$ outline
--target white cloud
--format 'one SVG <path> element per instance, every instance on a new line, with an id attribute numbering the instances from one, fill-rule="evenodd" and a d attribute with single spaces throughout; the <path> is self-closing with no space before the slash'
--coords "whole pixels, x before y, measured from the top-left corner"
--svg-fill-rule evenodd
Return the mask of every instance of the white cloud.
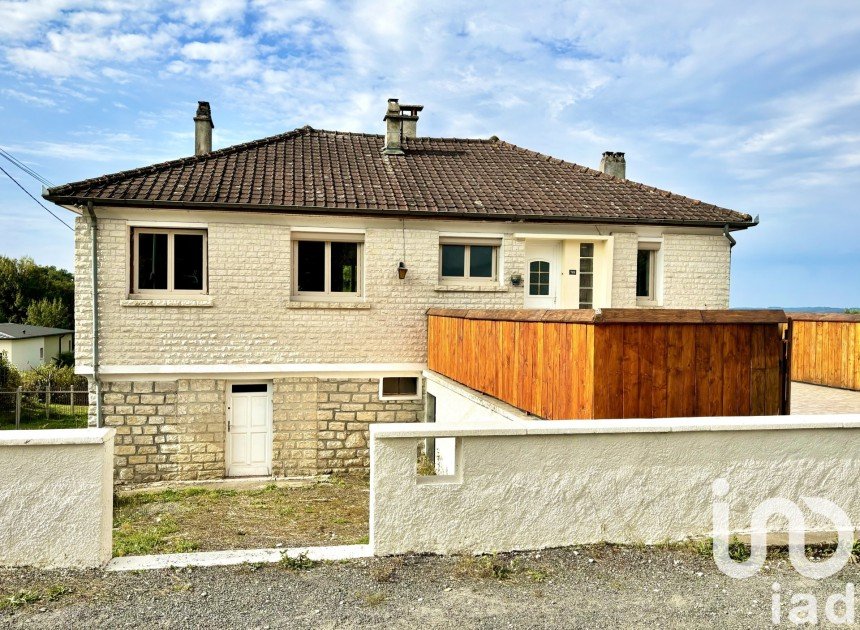
<path id="1" fill-rule="evenodd" d="M 23 102 L 41 107 L 55 107 L 57 102 L 53 99 L 48 97 L 35 95 L 19 91 L 19 90 L 9 88 L 1 90 L 3 95 L 16 99 Z"/>
<path id="2" fill-rule="evenodd" d="M 188 153 L 194 99 L 210 98 L 216 122 L 215 145 L 248 140 L 306 124 L 322 128 L 381 132 L 385 98 L 394 97 L 425 104 L 418 133 L 448 136 L 499 136 L 520 145 L 595 167 L 603 150 L 626 150 L 631 177 L 702 199 L 791 222 L 837 188 L 841 193 L 827 198 L 828 207 L 852 208 L 860 182 L 860 64 L 849 54 L 860 46 L 860 14 L 850 3 L 786 1 L 779 8 L 737 0 L 714 4 L 674 0 L 617 4 L 603 0 L 466 3 L 455 0 L 420 2 L 397 0 L 190 0 L 181 4 L 160 0 L 44 0 L 29 2 L 0 1 L 0 68 L 7 108 L 37 109 L 56 102 L 71 112 L 54 129 L 19 144 L 49 160 L 76 160 L 106 169 Z M 753 239 L 760 251 L 779 251 L 792 241 L 764 222 Z M 103 115 L 116 118 L 105 122 L 142 138 L 109 138 L 81 125 Z"/>

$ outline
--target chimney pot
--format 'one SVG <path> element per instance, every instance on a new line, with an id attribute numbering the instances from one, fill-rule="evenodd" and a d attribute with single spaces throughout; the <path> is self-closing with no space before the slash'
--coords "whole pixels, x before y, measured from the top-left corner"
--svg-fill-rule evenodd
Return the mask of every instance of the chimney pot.
<path id="1" fill-rule="evenodd" d="M 399 105 L 399 99 L 388 99 L 387 109 L 384 118 L 386 123 L 385 144 L 382 152 L 387 155 L 404 155 L 402 144 L 403 139 L 413 139 L 417 137 L 417 130 L 418 112 L 424 109 L 422 105 Z"/>
<path id="2" fill-rule="evenodd" d="M 626 179 L 626 164 L 624 152 L 619 152 L 605 151 L 601 158 L 599 170 L 604 173 L 615 177 L 622 180 Z"/>
<path id="3" fill-rule="evenodd" d="M 198 107 L 194 118 L 195 124 L 195 156 L 204 155 L 212 152 L 212 130 L 214 127 L 211 116 L 211 110 L 209 102 L 203 101 L 198 101 Z"/>

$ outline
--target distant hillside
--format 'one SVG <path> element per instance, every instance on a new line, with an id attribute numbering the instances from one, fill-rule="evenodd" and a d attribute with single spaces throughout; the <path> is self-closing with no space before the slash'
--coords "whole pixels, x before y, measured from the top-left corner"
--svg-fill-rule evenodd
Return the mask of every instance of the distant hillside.
<path id="1" fill-rule="evenodd" d="M 768 307 L 771 308 L 780 308 L 787 312 L 807 312 L 830 313 L 841 313 L 845 312 L 846 308 L 827 307 L 823 307 Z"/>

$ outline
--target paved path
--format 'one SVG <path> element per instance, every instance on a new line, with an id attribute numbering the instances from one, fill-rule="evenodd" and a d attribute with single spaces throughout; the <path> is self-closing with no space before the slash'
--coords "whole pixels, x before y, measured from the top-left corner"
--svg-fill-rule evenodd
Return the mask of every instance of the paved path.
<path id="1" fill-rule="evenodd" d="M 841 413 L 849 413 L 860 414 L 860 391 L 854 391 L 814 385 L 805 383 L 793 382 L 791 394 L 791 415 Z"/>

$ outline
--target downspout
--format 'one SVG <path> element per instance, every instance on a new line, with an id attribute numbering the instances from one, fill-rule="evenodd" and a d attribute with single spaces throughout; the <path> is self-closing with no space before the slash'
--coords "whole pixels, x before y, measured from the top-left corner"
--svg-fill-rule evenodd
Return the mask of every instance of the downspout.
<path id="1" fill-rule="evenodd" d="M 91 242 L 91 297 L 92 319 L 92 376 L 96 399 L 96 426 L 100 428 L 103 426 L 102 409 L 102 398 L 101 383 L 99 373 L 99 321 L 98 298 L 98 265 L 97 261 L 98 253 L 98 224 L 91 200 L 86 207 L 86 212 L 89 219 L 89 223 Z"/>
<path id="2" fill-rule="evenodd" d="M 724 236 L 728 239 L 730 248 L 731 249 L 737 244 L 736 240 L 731 235 L 728 224 L 725 224 L 723 232 Z"/>

